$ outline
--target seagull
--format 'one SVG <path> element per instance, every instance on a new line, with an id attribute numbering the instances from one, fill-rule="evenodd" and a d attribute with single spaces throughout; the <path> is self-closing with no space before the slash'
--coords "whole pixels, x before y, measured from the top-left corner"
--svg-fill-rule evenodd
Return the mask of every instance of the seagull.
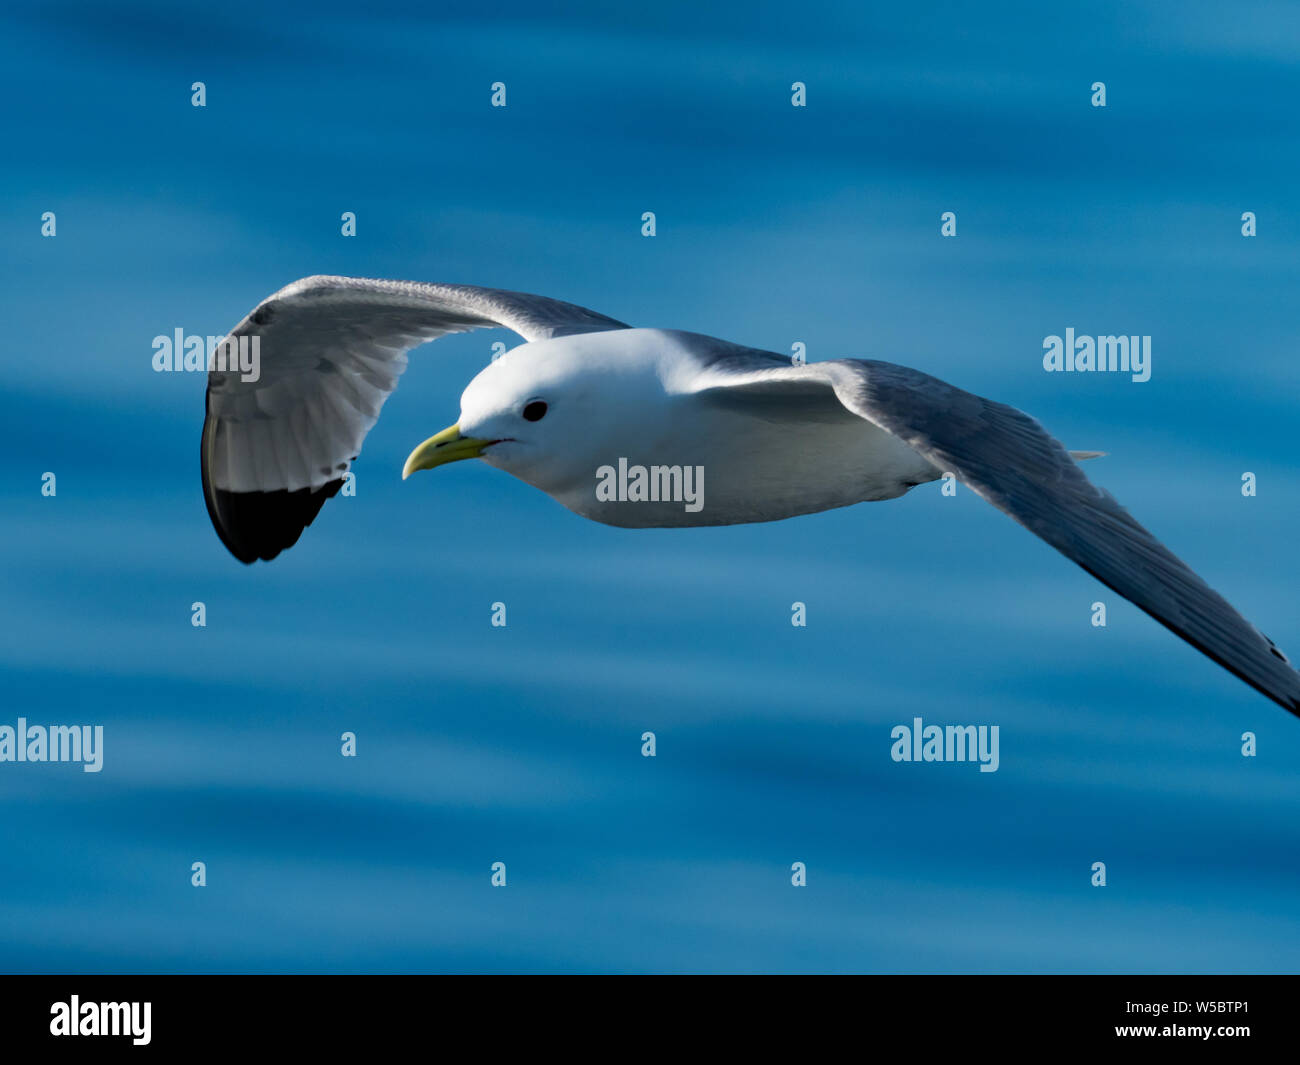
<path id="1" fill-rule="evenodd" d="M 689 332 L 634 327 L 583 308 L 546 297 L 472 286 L 314 275 L 292 283 L 261 302 L 223 342 L 258 338 L 259 373 L 242 373 L 235 359 L 210 363 L 201 446 L 202 485 L 208 511 L 220 540 L 240 562 L 269 561 L 291 546 L 339 488 L 406 366 L 409 350 L 443 335 L 487 327 L 511 329 L 525 341 L 489 364 L 466 386 L 457 422 L 415 447 L 402 476 L 475 457 L 541 490 L 581 517 L 627 528 L 701 526 L 773 521 L 863 502 L 898 498 L 917 485 L 952 476 L 1256 690 L 1300 717 L 1300 676 L 1279 649 L 1087 476 L 1076 462 L 1101 453 L 1068 451 L 1029 415 L 904 366 L 873 360 L 843 359 L 811 363 Z M 698 496 L 694 505 L 680 498 L 688 480 Z"/>

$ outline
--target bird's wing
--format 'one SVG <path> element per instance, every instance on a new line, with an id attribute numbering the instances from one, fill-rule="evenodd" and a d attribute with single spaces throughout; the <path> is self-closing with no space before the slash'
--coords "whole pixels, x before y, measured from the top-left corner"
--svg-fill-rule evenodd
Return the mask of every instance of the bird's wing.
<path id="1" fill-rule="evenodd" d="M 241 562 L 270 559 L 295 542 L 326 500 L 334 495 L 407 363 L 409 349 L 446 334 L 486 327 L 506 327 L 530 341 L 580 333 L 627 328 L 624 324 L 571 304 L 533 295 L 467 286 L 319 276 L 300 280 L 271 295 L 237 325 L 219 352 L 227 368 L 210 368 L 201 449 L 202 483 L 210 518 L 223 543 Z M 236 344 L 249 351 L 257 340 L 259 377 L 246 381 L 236 365 Z"/>
<path id="2" fill-rule="evenodd" d="M 950 471 L 973 490 L 1206 655 L 1290 711 L 1300 716 L 1300 676 L 1276 646 L 1130 515 L 1108 492 L 1092 484 L 1061 444 L 1033 418 L 1012 407 L 973 395 L 919 371 L 879 361 L 840 360 L 795 366 L 779 356 L 742 349 L 719 349 L 703 364 L 692 389 L 701 395 L 716 390 L 752 393 L 770 411 L 773 399 L 787 393 L 797 408 L 807 406 L 809 388 L 817 382 L 833 390 L 843 407 L 901 439 L 942 471 Z"/>

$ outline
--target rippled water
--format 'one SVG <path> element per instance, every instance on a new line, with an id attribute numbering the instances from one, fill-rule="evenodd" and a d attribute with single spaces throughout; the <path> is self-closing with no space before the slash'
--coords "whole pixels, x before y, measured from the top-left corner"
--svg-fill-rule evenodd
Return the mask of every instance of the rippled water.
<path id="1" fill-rule="evenodd" d="M 198 484 L 202 377 L 151 372 L 152 337 L 175 329 L 220 334 L 280 284 L 317 271 L 467 282 L 550 293 L 633 323 L 691 329 L 777 350 L 896 359 L 1030 410 L 1070 446 L 1110 452 L 1089 471 L 1285 648 L 1300 652 L 1296 599 L 1297 161 L 1300 20 L 1272 6 L 1181 5 L 1178 24 L 1145 5 L 947 7 L 852 15 L 811 3 L 757 17 L 689 4 L 631 13 L 593 4 L 545 21 L 527 5 L 474 18 L 397 5 L 358 21 L 353 4 L 275 16 L 259 7 L 19 6 L 3 16 L 3 354 L 0 720 L 105 726 L 105 768 L 0 763 L 0 967 L 12 970 L 524 970 L 1245 971 L 1296 969 L 1300 725 L 967 492 L 943 500 L 931 484 L 900 500 L 765 526 L 641 533 L 586 524 L 529 487 L 475 463 L 400 482 L 406 451 L 455 417 L 459 392 L 505 333 L 452 337 L 419 351 L 357 464 L 358 496 L 332 501 L 299 546 L 271 566 L 241 567 L 211 533 Z M 1151 381 L 1043 374 L 1042 339 L 1065 330 L 1153 336 Z M 1000 726 L 1000 770 L 891 762 L 890 728 L 914 719 Z M 942 210 L 958 212 L 958 238 L 938 237 Z M 487 107 L 494 80 L 508 83 L 509 107 Z M 1092 81 L 1108 82 L 1107 109 L 1088 106 Z M 358 212 L 358 237 L 337 235 L 342 211 Z M 792 81 L 808 84 L 809 107 L 788 106 Z M 790 627 L 791 602 L 808 603 L 808 628 Z M 208 83 L 208 107 L 188 106 L 194 80 Z M 1239 236 L 1243 210 L 1257 212 L 1259 236 Z M 508 603 L 507 628 L 488 625 L 492 602 Z M 38 237 L 45 210 L 57 213 L 58 238 Z M 638 235 L 644 210 L 657 212 L 659 236 Z M 1105 630 L 1088 624 L 1096 599 L 1110 607 Z M 357 734 L 358 758 L 339 756 L 342 732 Z M 508 887 L 489 886 L 492 862 L 507 863 Z M 1258 474 L 1258 497 L 1240 496 L 1243 470 Z M 658 757 L 640 757 L 643 731 L 657 733 Z M 1241 757 L 1242 732 L 1258 734 L 1259 756 Z M 42 472 L 58 474 L 56 498 L 39 495 Z M 808 887 L 790 887 L 794 861 L 807 863 Z M 207 628 L 190 626 L 192 602 L 206 603 Z M 1089 885 L 1094 861 L 1107 863 L 1108 886 Z"/>

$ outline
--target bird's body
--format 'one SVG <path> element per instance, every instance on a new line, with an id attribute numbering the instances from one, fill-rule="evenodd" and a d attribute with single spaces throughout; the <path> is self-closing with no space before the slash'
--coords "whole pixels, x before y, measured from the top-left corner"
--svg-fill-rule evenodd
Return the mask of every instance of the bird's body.
<path id="1" fill-rule="evenodd" d="M 592 311 L 544 297 L 473 287 L 318 276 L 293 283 L 262 302 L 228 338 L 260 341 L 260 373 L 215 367 L 210 372 L 200 466 L 209 514 L 222 541 L 240 561 L 270 560 L 292 545 L 340 487 L 416 345 L 449 333 L 490 326 L 510 327 L 526 341 L 487 366 L 464 390 L 459 422 L 421 443 L 408 458 L 403 474 L 476 457 L 534 486 L 586 519 L 631 528 L 718 525 L 771 521 L 903 494 L 916 485 L 947 475 L 963 483 L 1208 656 L 1287 709 L 1300 715 L 1300 677 L 1279 650 L 1084 473 L 1074 460 L 1097 454 L 1068 452 L 1029 415 L 901 365 L 851 358 L 801 365 L 788 358 L 693 333 L 631 327 Z"/>
<path id="2" fill-rule="evenodd" d="M 507 440 L 484 452 L 483 460 L 539 488 L 580 516 L 611 525 L 632 528 L 720 525 L 772 521 L 868 501 L 896 498 L 917 484 L 937 478 L 942 472 L 896 437 L 846 410 L 829 389 L 819 387 L 797 403 L 783 402 L 778 409 L 763 395 L 739 395 L 728 389 L 698 390 L 696 385 L 712 364 L 729 356 L 773 360 L 774 367 L 791 367 L 789 359 L 692 333 L 654 329 L 627 329 L 583 334 L 528 343 L 506 353 L 473 381 L 462 399 L 461 433 L 475 438 L 492 436 L 490 397 L 514 390 L 521 375 L 538 394 L 553 394 L 559 383 L 581 376 L 584 388 L 602 403 L 585 406 L 580 448 L 547 449 L 544 461 L 531 461 L 529 445 Z M 639 469 L 647 471 L 644 493 L 664 499 L 600 498 L 597 470 Z M 677 486 L 693 470 L 702 505 L 690 510 L 671 492 L 652 491 L 668 481 Z M 561 420 L 566 411 L 552 402 L 547 420 Z M 591 410 L 602 406 L 615 415 L 605 420 Z M 572 464 L 556 456 L 573 455 Z"/>

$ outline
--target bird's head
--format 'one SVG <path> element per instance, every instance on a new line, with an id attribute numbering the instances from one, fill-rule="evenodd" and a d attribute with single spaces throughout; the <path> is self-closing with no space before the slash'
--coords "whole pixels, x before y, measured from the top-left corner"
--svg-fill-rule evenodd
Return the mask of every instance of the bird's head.
<path id="1" fill-rule="evenodd" d="M 464 459 L 479 458 L 555 496 L 594 482 L 595 471 L 643 428 L 650 432 L 657 397 L 664 397 L 659 355 L 662 345 L 654 345 L 646 330 L 624 330 L 615 332 L 586 334 L 530 343 L 508 352 L 482 370 L 463 391 L 459 421 L 421 443 L 407 458 L 402 476 Z"/>

